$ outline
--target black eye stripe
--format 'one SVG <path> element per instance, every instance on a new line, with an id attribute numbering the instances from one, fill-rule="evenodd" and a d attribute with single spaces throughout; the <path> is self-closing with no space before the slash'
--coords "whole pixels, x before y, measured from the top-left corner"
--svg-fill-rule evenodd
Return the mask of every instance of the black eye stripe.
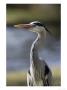
<path id="1" fill-rule="evenodd" d="M 40 26 L 44 26 L 40 23 L 35 23 L 33 24 Z"/>

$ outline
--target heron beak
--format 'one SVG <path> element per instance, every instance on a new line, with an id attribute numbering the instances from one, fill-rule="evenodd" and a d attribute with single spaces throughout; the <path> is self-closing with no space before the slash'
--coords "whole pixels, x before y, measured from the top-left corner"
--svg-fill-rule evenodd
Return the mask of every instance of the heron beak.
<path id="1" fill-rule="evenodd" d="M 17 24 L 19 25 L 14 25 L 14 27 L 19 28 L 23 28 L 28 29 L 32 28 L 32 25 L 30 24 Z"/>

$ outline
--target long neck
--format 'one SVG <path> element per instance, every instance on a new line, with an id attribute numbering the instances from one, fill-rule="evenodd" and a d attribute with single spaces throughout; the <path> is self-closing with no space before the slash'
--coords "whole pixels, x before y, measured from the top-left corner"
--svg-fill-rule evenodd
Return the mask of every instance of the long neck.
<path id="1" fill-rule="evenodd" d="M 38 60 L 38 46 L 37 48 L 40 37 L 40 34 L 38 34 L 37 37 L 33 43 L 31 47 L 30 56 L 30 62 L 31 64 L 33 60 L 33 62 L 36 60 Z"/>

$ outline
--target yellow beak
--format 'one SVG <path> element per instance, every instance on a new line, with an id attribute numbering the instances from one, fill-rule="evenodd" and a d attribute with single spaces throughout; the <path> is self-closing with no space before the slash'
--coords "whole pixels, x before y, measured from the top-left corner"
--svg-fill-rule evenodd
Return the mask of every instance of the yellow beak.
<path id="1" fill-rule="evenodd" d="M 19 25 L 14 25 L 14 27 L 19 28 L 23 28 L 28 29 L 32 28 L 32 25 L 30 24 L 17 24 Z"/>

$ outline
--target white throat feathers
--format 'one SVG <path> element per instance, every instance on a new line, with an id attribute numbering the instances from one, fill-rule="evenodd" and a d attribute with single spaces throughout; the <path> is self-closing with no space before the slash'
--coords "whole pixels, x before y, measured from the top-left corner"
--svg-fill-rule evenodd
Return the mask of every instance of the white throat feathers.
<path id="1" fill-rule="evenodd" d="M 39 61 L 38 50 L 38 46 L 41 42 L 39 41 L 42 41 L 42 38 L 44 34 L 44 32 L 39 32 L 41 33 L 37 33 L 37 37 L 33 43 L 32 44 L 30 54 L 30 64 L 33 62 L 37 61 L 38 59 Z M 46 32 L 45 33 L 46 35 Z"/>

